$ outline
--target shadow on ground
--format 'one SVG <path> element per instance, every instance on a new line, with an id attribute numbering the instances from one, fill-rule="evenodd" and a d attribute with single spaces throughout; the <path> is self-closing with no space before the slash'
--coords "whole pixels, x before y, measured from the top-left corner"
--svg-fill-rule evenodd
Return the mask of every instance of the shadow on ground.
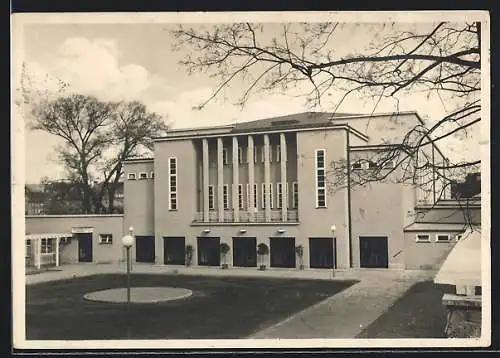
<path id="1" fill-rule="evenodd" d="M 442 297 L 446 290 L 436 285 L 431 281 L 424 281 L 413 285 L 400 299 L 395 302 L 393 306 L 359 334 L 356 338 L 445 338 L 444 334 L 445 320 L 445 311 L 441 301 Z"/>

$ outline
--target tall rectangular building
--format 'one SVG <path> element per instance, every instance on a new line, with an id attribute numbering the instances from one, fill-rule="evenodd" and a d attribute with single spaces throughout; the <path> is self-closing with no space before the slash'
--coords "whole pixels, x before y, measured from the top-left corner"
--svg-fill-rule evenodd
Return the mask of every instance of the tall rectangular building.
<path id="1" fill-rule="evenodd" d="M 171 130 L 166 136 L 155 140 L 154 159 L 137 159 L 125 163 L 125 202 L 124 227 L 133 226 L 138 237 L 137 252 L 146 261 L 169 265 L 219 266 L 225 262 L 231 267 L 257 267 L 262 264 L 272 268 L 336 268 L 365 267 L 404 268 L 404 228 L 411 223 L 411 216 L 418 203 L 432 203 L 436 200 L 437 176 L 426 183 L 377 182 L 364 186 L 350 187 L 351 171 L 371 170 L 369 159 L 372 154 L 400 141 L 407 132 L 423 122 L 414 112 L 374 115 L 315 113 L 310 112 L 217 127 Z M 344 182 L 332 182 L 333 163 L 348 163 Z M 423 149 L 434 162 L 445 159 L 434 144 Z M 269 248 L 269 254 L 260 256 L 257 249 L 261 243 Z M 229 251 L 224 258 L 220 248 L 221 242 L 229 245 Z M 383 163 L 391 172 L 396 163 Z"/>

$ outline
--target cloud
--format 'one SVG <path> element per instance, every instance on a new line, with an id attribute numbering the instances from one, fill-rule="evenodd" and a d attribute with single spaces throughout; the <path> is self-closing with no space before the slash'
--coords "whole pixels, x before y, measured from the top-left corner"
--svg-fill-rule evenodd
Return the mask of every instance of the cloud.
<path id="1" fill-rule="evenodd" d="M 111 100 L 118 100 L 123 99 L 127 100 L 136 99 L 152 85 L 150 73 L 143 66 L 131 63 L 123 64 L 119 63 L 120 53 L 115 40 L 101 39 L 91 40 L 79 37 L 65 39 L 54 56 L 54 61 L 46 65 L 45 71 L 69 84 L 72 90 L 82 93 L 97 95 L 101 98 Z M 39 63 L 34 66 L 42 67 Z"/>

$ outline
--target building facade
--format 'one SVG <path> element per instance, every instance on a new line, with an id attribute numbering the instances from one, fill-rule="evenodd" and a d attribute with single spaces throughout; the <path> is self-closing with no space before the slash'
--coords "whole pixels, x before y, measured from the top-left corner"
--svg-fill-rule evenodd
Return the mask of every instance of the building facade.
<path id="1" fill-rule="evenodd" d="M 345 269 L 353 267 L 405 268 L 405 249 L 404 228 L 413 222 L 417 203 L 434 204 L 435 193 L 411 183 L 375 183 L 354 188 L 347 185 L 331 188 L 328 183 L 332 162 L 358 163 L 391 141 L 395 143 L 414 126 L 423 123 L 416 113 L 402 113 L 374 116 L 334 115 L 327 113 L 304 113 L 218 127 L 174 130 L 155 140 L 154 159 L 140 159 L 128 161 L 125 166 L 125 225 L 136 228 L 138 250 L 142 248 L 144 259 L 156 264 L 186 265 L 220 266 L 223 260 L 230 267 L 255 267 L 262 263 L 271 268 L 334 268 Z M 445 160 L 438 148 L 429 146 L 433 159 Z M 258 257 L 258 244 L 266 244 L 270 254 Z M 229 244 L 230 250 L 226 257 L 221 256 L 219 248 L 221 243 Z M 351 170 L 371 170 L 356 167 Z"/>
<path id="2" fill-rule="evenodd" d="M 123 260 L 124 252 L 119 239 L 133 226 L 136 240 L 133 258 L 136 262 L 173 266 L 220 266 L 225 263 L 229 268 L 265 266 L 272 269 L 344 269 L 355 268 L 432 269 L 438 267 L 466 227 L 460 205 L 449 201 L 439 176 L 433 172 L 422 182 L 404 182 L 390 180 L 401 176 L 401 168 L 394 163 L 377 163 L 369 161 L 378 151 L 385 150 L 390 143 L 400 143 L 406 133 L 423 122 L 415 112 L 373 115 L 357 115 L 321 113 L 306 113 L 215 127 L 175 130 L 168 132 L 167 136 L 155 139 L 154 158 L 138 158 L 124 162 L 124 214 L 103 216 L 59 216 L 27 217 L 26 230 L 32 234 L 69 233 L 76 239 L 57 252 L 65 257 L 61 262 L 89 262 L 116 262 Z M 352 186 L 353 173 L 367 173 L 376 168 L 387 174 L 387 180 Z M 435 163 L 443 163 L 447 160 L 433 143 L 422 150 Z M 345 178 L 333 182 L 334 169 L 331 163 L 344 163 L 346 169 Z M 469 205 L 480 225 L 480 204 Z M 228 244 L 229 252 L 221 252 L 221 243 Z M 459 214 L 449 214 L 455 208 Z"/>

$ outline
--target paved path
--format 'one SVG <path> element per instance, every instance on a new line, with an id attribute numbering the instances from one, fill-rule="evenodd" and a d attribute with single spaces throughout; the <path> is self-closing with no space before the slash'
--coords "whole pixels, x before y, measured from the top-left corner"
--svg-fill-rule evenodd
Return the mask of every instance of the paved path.
<path id="1" fill-rule="evenodd" d="M 335 280 L 355 279 L 360 281 L 347 289 L 276 324 L 256 333 L 247 338 L 270 338 L 293 339 L 322 338 L 354 338 L 365 328 L 390 308 L 395 301 L 399 298 L 414 284 L 421 281 L 433 278 L 435 271 L 418 271 L 353 269 L 344 271 L 336 270 L 334 279 L 330 270 L 287 270 L 271 269 L 264 271 L 245 268 L 235 268 L 223 271 L 219 268 L 181 267 L 173 268 L 160 265 L 140 264 L 134 264 L 132 272 L 136 274 L 174 274 L 220 276 L 261 277 L 298 278 L 308 279 Z M 125 273 L 125 264 L 76 264 L 60 266 L 60 271 L 50 271 L 26 276 L 26 285 L 44 282 L 98 274 L 115 273 Z"/>
<path id="2" fill-rule="evenodd" d="M 248 337 L 257 339 L 264 338 L 298 339 L 317 338 L 355 338 L 361 331 L 389 309 L 395 301 L 399 298 L 415 283 L 432 277 L 432 272 L 420 273 L 407 274 L 403 277 L 389 274 L 370 275 L 370 277 L 360 277 L 362 281 L 335 295 L 330 297 L 325 300 L 298 313 L 281 322 Z"/>

